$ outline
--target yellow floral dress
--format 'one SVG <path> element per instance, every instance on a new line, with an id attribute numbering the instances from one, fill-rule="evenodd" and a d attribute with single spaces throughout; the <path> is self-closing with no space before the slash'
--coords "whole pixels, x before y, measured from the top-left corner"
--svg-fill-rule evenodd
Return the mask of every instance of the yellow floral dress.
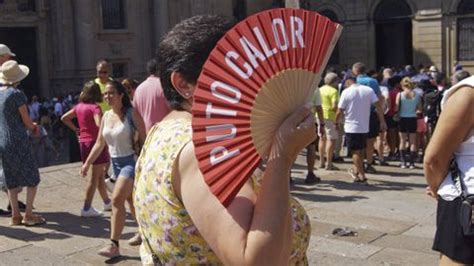
<path id="1" fill-rule="evenodd" d="M 206 264 L 217 265 L 222 264 L 196 228 L 182 203 L 176 195 L 172 186 L 172 169 L 176 158 L 181 150 L 192 138 L 191 121 L 187 119 L 175 119 L 164 121 L 154 126 L 150 131 L 139 158 L 137 162 L 134 195 L 134 201 L 137 219 L 143 240 L 140 253 L 143 264 L 153 264 L 152 254 L 158 258 L 161 264 Z M 308 217 L 302 206 L 293 198 L 291 202 L 293 223 L 293 245 L 290 264 L 295 265 L 307 265 L 306 252 L 311 231 Z M 254 189 L 258 194 L 259 178 L 253 177 Z"/>

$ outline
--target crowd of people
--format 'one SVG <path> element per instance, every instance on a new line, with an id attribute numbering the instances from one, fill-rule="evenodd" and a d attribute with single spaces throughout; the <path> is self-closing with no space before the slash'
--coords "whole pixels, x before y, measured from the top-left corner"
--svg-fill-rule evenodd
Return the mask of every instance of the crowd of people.
<path id="1" fill-rule="evenodd" d="M 292 180 L 289 174 L 299 152 L 306 147 L 308 172 L 305 181 L 306 185 L 322 182 L 315 173 L 316 149 L 319 154 L 319 167 L 331 171 L 338 171 L 337 163 L 344 161 L 343 149 L 353 161 L 348 173 L 354 182 L 368 185 L 367 173 L 376 174 L 375 164 L 386 166 L 395 161 L 398 167 L 412 169 L 425 158 L 425 171 L 429 185 L 427 193 L 438 200 L 438 227 L 434 248 L 443 254 L 442 260 L 474 263 L 471 238 L 467 239 L 462 226 L 452 226 L 459 211 L 457 201 L 464 201 L 463 193 L 453 190 L 456 183 L 454 173 L 447 176 L 450 159 L 454 153 L 460 181 L 470 195 L 474 194 L 473 162 L 474 150 L 472 104 L 474 100 L 474 79 L 459 64 L 450 81 L 434 66 L 417 70 L 410 65 L 402 69 L 387 68 L 370 72 L 363 63 L 357 62 L 349 69 L 340 73 L 328 68 L 320 87 L 315 90 L 311 103 L 296 110 L 283 122 L 274 138 L 272 149 L 278 150 L 278 155 L 266 161 L 263 169 L 258 169 L 226 209 L 208 188 L 199 169 L 192 142 L 191 113 L 194 92 L 203 64 L 218 40 L 235 24 L 224 16 L 206 15 L 192 17 L 179 23 L 165 35 L 158 48 L 157 57 L 147 63 L 148 78 L 141 83 L 133 79 L 116 80 L 111 77 L 111 66 L 107 60 L 99 60 L 96 65 L 97 77 L 85 83 L 80 93 L 49 101 L 33 96 L 29 103 L 17 85 L 29 74 L 29 68 L 11 59 L 16 55 L 6 46 L 0 43 L 0 151 L 1 159 L 0 184 L 6 188 L 10 203 L 11 226 L 24 225 L 31 226 L 44 224 L 46 220 L 32 210 L 40 178 L 38 170 L 40 158 L 33 158 L 40 144 L 36 145 L 34 139 L 47 139 L 43 146 L 57 154 L 59 148 L 49 136 L 62 136 L 68 132 L 73 133 L 82 164 L 81 175 L 87 178 L 84 201 L 79 214 L 84 218 L 101 216 L 111 210 L 110 242 L 97 253 L 108 258 L 120 256 L 120 237 L 125 224 L 126 202 L 140 229 L 128 242 L 132 245 L 139 245 L 143 264 L 260 264 L 308 264 L 306 256 L 311 230 L 308 217 L 303 207 L 290 194 Z M 92 204 L 96 189 L 102 200 L 102 210 L 96 209 Z M 24 206 L 18 200 L 18 194 L 26 187 L 27 196 Z M 33 141 L 24 141 L 28 137 Z"/>
<path id="2" fill-rule="evenodd" d="M 457 64 L 450 83 L 446 79 L 445 74 L 439 72 L 435 66 L 430 66 L 428 71 L 421 66 L 418 73 L 409 65 L 402 70 L 398 70 L 391 68 L 384 68 L 379 71 L 368 71 L 363 63 L 357 62 L 349 69 L 338 74 L 333 70 L 329 69 L 323 80 L 323 85 L 313 94 L 313 104 L 315 108 L 315 115 L 319 129 L 318 134 L 318 140 L 307 147 L 308 172 L 305 183 L 316 183 L 322 180 L 314 174 L 314 158 L 314 150 L 320 150 L 319 168 L 329 170 L 340 170 L 333 162 L 343 162 L 341 155 L 342 147 L 347 147 L 347 157 L 352 157 L 355 166 L 348 171 L 354 182 L 366 183 L 365 173 L 376 174 L 375 163 L 385 167 L 393 162 L 402 169 L 408 168 L 413 169 L 417 167 L 415 163 L 422 163 L 426 146 L 434 130 L 441 111 L 441 102 L 445 89 L 470 76 L 470 73 Z"/>

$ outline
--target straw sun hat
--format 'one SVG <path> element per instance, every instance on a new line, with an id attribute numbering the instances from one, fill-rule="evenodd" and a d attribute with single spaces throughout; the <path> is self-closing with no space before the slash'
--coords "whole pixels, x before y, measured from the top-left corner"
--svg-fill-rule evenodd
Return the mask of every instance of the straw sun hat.
<path id="1" fill-rule="evenodd" d="M 24 79 L 29 73 L 29 69 L 27 66 L 23 65 L 19 65 L 16 61 L 12 60 L 10 60 L 3 63 L 3 64 L 0 68 L 0 83 L 5 84 L 13 84 L 18 82 Z"/>

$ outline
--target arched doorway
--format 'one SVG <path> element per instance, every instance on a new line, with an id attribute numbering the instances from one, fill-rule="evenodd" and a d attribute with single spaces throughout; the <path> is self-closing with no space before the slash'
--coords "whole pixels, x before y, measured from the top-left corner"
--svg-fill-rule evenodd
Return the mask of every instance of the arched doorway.
<path id="1" fill-rule="evenodd" d="M 332 53 L 331 56 L 328 61 L 327 66 L 337 66 L 341 63 L 340 62 L 339 56 L 340 58 L 339 51 L 339 41 L 334 48 Z M 328 9 L 318 12 L 322 15 L 328 18 L 337 23 L 340 23 L 336 13 L 333 11 L 329 9 Z"/>
<path id="2" fill-rule="evenodd" d="M 18 63 L 26 65 L 30 68 L 30 72 L 27 78 L 24 79 L 19 86 L 29 98 L 34 95 L 41 96 L 40 89 L 38 62 L 36 44 L 37 37 L 36 28 L 30 27 L 0 27 L 0 39 L 2 43 L 7 45 L 17 56 L 12 59 L 18 61 Z"/>
<path id="3" fill-rule="evenodd" d="M 376 39 L 376 61 L 377 67 L 395 67 L 412 64 L 413 49 L 412 42 L 412 11 L 409 5 L 403 0 L 382 0 L 375 9 L 374 16 Z"/>

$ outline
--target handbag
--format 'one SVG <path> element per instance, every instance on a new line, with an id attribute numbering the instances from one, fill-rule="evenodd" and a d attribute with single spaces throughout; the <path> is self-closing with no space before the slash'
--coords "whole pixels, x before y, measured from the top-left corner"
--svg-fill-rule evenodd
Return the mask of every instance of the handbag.
<path id="1" fill-rule="evenodd" d="M 463 232 L 465 236 L 474 236 L 474 194 L 469 195 L 465 186 L 461 180 L 461 173 L 457 164 L 457 163 L 454 157 L 451 162 L 450 169 L 451 174 L 455 187 L 459 190 L 461 190 L 461 203 L 459 217 L 459 221 Z"/>

